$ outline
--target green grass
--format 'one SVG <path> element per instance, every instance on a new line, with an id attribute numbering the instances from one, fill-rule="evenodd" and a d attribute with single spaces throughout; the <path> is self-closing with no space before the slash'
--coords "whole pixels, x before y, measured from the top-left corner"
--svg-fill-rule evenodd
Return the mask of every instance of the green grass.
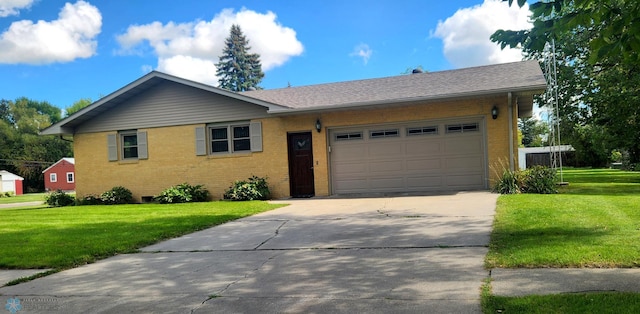
<path id="1" fill-rule="evenodd" d="M 640 242 L 640 173 L 606 169 L 569 169 L 564 171 L 564 180 L 570 184 L 560 189 L 560 195 L 500 195 L 489 251 L 486 260 L 487 268 L 502 267 L 639 267 Z M 482 288 L 482 309 L 484 313 L 640 313 L 640 294 L 632 293 L 601 292 L 513 297 L 493 296 L 490 290 L 490 282 Z"/>
<path id="2" fill-rule="evenodd" d="M 139 248 L 166 239 L 175 237 L 243 217 L 284 206 L 258 201 L 250 202 L 209 202 L 166 205 L 152 204 L 119 205 L 113 206 L 76 206 L 56 208 L 43 207 L 0 209 L 0 269 L 25 268 L 45 268 L 64 269 L 88 263 L 117 254 L 134 252 Z"/>
<path id="3" fill-rule="evenodd" d="M 526 194 L 500 196 L 491 237 L 490 249 L 486 259 L 486 268 L 502 267 L 510 268 L 521 267 L 528 268 L 551 267 L 639 267 L 640 239 L 640 172 L 625 172 L 618 170 L 600 169 L 596 170 L 573 169 L 564 171 L 564 180 L 570 182 L 568 186 L 562 187 L 559 194 L 548 195 Z"/>
<path id="4" fill-rule="evenodd" d="M 18 203 L 23 202 L 44 201 L 46 193 L 28 193 L 30 194 L 25 194 L 17 196 L 7 197 L 1 197 L 0 200 L 0 204 Z"/>
<path id="5" fill-rule="evenodd" d="M 483 313 L 528 313 L 532 314 L 571 313 L 580 314 L 587 313 L 610 314 L 627 313 L 640 313 L 640 294 L 630 293 L 621 293 L 609 292 L 607 293 L 587 293 L 573 294 L 539 295 L 519 297 L 504 297 L 488 295 L 482 297 L 482 305 Z"/>

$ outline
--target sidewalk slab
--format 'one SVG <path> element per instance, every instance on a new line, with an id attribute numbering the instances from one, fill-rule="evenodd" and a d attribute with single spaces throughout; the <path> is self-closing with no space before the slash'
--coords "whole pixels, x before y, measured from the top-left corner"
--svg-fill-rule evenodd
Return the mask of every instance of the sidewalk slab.
<path id="1" fill-rule="evenodd" d="M 548 294 L 613 291 L 622 292 L 640 292 L 640 269 L 603 269 L 581 268 L 547 268 L 543 269 L 491 269 L 491 280 L 493 295 L 505 296 L 544 295 Z"/>
<path id="2" fill-rule="evenodd" d="M 19 279 L 28 277 L 49 271 L 51 269 L 31 269 L 29 270 L 0 270 L 0 287 L 1 287 L 12 281 Z"/>

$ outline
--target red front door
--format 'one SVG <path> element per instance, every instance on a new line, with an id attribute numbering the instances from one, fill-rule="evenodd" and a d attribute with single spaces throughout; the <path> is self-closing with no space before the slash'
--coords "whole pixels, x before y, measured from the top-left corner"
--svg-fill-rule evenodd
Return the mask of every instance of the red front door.
<path id="1" fill-rule="evenodd" d="M 312 136 L 311 132 L 305 132 L 303 133 L 292 133 L 288 134 L 289 175 L 290 187 L 290 192 L 292 197 L 311 197 L 315 195 L 313 162 L 312 143 Z"/>

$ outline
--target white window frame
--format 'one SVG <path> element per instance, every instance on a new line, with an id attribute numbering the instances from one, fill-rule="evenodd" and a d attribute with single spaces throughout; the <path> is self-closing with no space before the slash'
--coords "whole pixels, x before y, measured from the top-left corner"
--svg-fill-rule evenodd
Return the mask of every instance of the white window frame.
<path id="1" fill-rule="evenodd" d="M 75 181 L 75 177 L 74 172 L 67 172 L 66 175 L 67 183 L 74 183 Z M 71 180 L 68 179 L 71 178 Z"/>
<path id="2" fill-rule="evenodd" d="M 252 140 L 251 135 L 250 124 L 249 122 L 243 123 L 223 124 L 215 124 L 207 126 L 207 132 L 208 152 L 210 155 L 231 154 L 244 154 L 252 152 L 251 145 Z M 212 131 L 216 129 L 224 129 L 226 133 L 226 139 L 213 139 Z M 248 132 L 247 136 L 241 137 L 234 137 L 234 129 L 240 127 L 246 127 Z M 227 150 L 223 151 L 213 151 L 214 147 L 213 142 L 222 142 L 226 140 L 227 146 Z M 241 141 L 249 140 L 249 144 L 246 149 L 236 150 L 234 145 L 235 141 Z"/>
<path id="3" fill-rule="evenodd" d="M 57 182 L 57 173 L 50 173 L 50 182 L 54 183 Z"/>

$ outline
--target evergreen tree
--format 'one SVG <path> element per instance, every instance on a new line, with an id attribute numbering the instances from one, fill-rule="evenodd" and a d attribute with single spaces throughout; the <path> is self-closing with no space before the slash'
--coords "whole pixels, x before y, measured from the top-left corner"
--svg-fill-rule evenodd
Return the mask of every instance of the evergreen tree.
<path id="1" fill-rule="evenodd" d="M 225 46 L 220 61 L 216 64 L 217 70 L 216 74 L 219 79 L 219 87 L 225 89 L 238 92 L 241 91 L 246 91 L 250 89 L 261 89 L 258 85 L 264 76 L 258 54 L 249 53 L 250 48 L 249 43 L 238 25 L 232 25 L 229 36 L 225 41 Z"/>

